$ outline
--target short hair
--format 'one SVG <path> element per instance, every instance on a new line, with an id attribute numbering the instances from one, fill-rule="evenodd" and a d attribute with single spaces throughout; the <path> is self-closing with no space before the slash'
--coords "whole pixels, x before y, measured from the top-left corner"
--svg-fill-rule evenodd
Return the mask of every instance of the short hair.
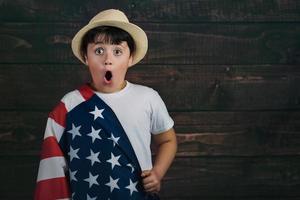
<path id="1" fill-rule="evenodd" d="M 81 57 L 85 60 L 85 57 L 87 53 L 87 47 L 89 43 L 96 43 L 99 36 L 103 35 L 103 42 L 110 44 L 117 44 L 117 45 L 123 42 L 124 41 L 126 41 L 130 51 L 130 55 L 132 55 L 135 50 L 135 44 L 133 39 L 131 35 L 127 32 L 119 28 L 110 26 L 100 26 L 90 30 L 83 36 L 80 48 L 80 53 Z"/>

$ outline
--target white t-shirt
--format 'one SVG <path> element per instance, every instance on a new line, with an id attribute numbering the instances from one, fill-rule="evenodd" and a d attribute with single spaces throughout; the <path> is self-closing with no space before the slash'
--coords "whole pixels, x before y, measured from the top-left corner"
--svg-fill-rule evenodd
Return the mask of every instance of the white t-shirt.
<path id="1" fill-rule="evenodd" d="M 158 134 L 166 131 L 172 128 L 174 124 L 174 122 L 170 116 L 163 101 L 157 92 L 151 88 L 144 86 L 131 83 L 127 81 L 126 87 L 115 93 L 105 93 L 95 92 L 106 104 L 110 106 L 118 118 L 124 129 L 130 141 L 139 162 L 142 170 L 148 170 L 152 168 L 152 163 L 150 146 L 151 140 L 151 134 Z"/>

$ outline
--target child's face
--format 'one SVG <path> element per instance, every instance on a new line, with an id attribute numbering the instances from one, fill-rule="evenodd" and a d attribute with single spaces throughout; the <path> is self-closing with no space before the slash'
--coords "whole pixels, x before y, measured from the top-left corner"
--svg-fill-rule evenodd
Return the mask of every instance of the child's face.
<path id="1" fill-rule="evenodd" d="M 108 44 L 100 41 L 95 43 L 89 43 L 87 47 L 86 65 L 87 64 L 93 80 L 93 85 L 97 91 L 107 93 L 111 93 L 116 92 L 122 89 L 125 85 L 125 77 L 128 67 L 132 65 L 132 56 L 130 55 L 130 51 L 126 41 L 122 41 L 119 45 L 113 44 Z"/>

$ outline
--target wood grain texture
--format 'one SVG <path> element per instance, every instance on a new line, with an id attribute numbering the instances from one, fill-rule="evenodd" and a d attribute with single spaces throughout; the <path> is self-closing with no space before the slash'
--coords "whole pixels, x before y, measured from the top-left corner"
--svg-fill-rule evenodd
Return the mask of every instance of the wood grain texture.
<path id="1" fill-rule="evenodd" d="M 158 66 L 154 65 L 143 65 L 134 67 L 129 70 L 127 78 L 130 81 L 152 87 L 158 91 L 162 97 L 170 111 L 228 110 L 291 110 L 300 108 L 300 91 L 298 87 L 300 83 L 300 67 L 292 65 L 200 65 L 185 65 L 181 66 L 163 65 Z M 81 65 L 68 65 L 52 64 L 48 65 L 36 64 L 0 64 L 0 89 L 4 97 L 0 102 L 0 109 L 5 110 L 49 110 L 53 108 L 66 93 L 89 81 L 89 77 L 87 68 Z M 10 83 L 10 87 L 7 87 L 7 83 Z"/>
<path id="2" fill-rule="evenodd" d="M 43 22 L 57 22 L 66 21 L 70 22 L 79 21 L 87 21 L 101 10 L 112 8 L 121 9 L 127 14 L 130 20 L 146 22 L 152 21 L 157 22 L 169 22 L 173 21 L 180 22 L 217 22 L 221 21 L 232 22 L 247 22 L 251 21 L 256 22 L 267 21 L 269 22 L 278 21 L 282 22 L 287 21 L 300 21 L 300 3 L 296 0 L 268 0 L 262 1 L 258 0 L 248 1 L 222 0 L 188 0 L 184 1 L 178 0 L 171 1 L 167 0 L 125 0 L 103 1 L 92 0 L 88 1 L 81 1 L 77 0 L 69 1 L 63 1 L 55 0 L 50 2 L 43 0 L 29 0 L 25 1 L 19 0 L 12 1 L 6 0 L 2 0 L 0 4 L 0 19 L 7 21 L 20 22 L 28 21 Z"/>
<path id="3" fill-rule="evenodd" d="M 32 200 L 35 186 L 35 182 L 37 177 L 39 162 L 38 156 L 30 156 L 23 155 L 19 156 L 0 156 L 0 178 L 1 176 L 0 183 L 1 187 L 0 188 L 0 200 Z"/>
<path id="4" fill-rule="evenodd" d="M 175 122 L 175 129 L 177 133 L 178 145 L 178 149 L 177 156 L 209 156 L 213 157 L 222 156 L 235 156 L 239 157 L 258 156 L 291 156 L 299 154 L 300 136 L 300 112 L 265 111 L 257 112 L 172 112 L 171 115 Z M 18 155 L 25 155 L 38 156 L 40 151 L 42 141 L 47 118 L 47 112 L 9 111 L 2 111 L 0 114 L 0 155 L 9 155 L 13 156 Z"/>
<path id="5" fill-rule="evenodd" d="M 230 157 L 205 157 L 191 158 L 185 157 L 176 159 L 173 166 L 170 170 L 163 184 L 164 191 L 161 193 L 169 199 L 198 199 L 215 198 L 242 199 L 247 198 L 252 199 L 264 197 L 268 198 L 292 197 L 299 196 L 298 188 L 300 183 L 299 175 L 299 157 L 254 157 L 244 158 L 242 157 L 238 159 Z M 180 190 L 176 189 L 180 186 Z"/>
<path id="6" fill-rule="evenodd" d="M 177 157 L 174 162 L 163 181 L 161 195 L 163 199 L 168 199 L 172 200 L 179 199 L 189 199 L 193 200 L 202 199 L 247 199 L 251 200 L 258 199 L 296 199 L 299 195 L 300 177 L 298 176 L 300 172 L 300 156 L 284 157 L 241 157 L 237 159 L 233 157 L 220 157 Z M 4 200 L 18 200 L 16 199 L 28 200 L 32 199 L 37 174 L 38 160 L 36 156 L 1 156 L 0 163 L 0 173 L 1 177 L 0 198 Z"/>
<path id="7" fill-rule="evenodd" d="M 127 77 L 129 81 L 149 86 L 157 90 L 165 102 L 175 123 L 178 142 L 178 151 L 174 162 L 164 179 L 161 194 L 163 200 L 300 200 L 300 194 L 300 28 L 300 0 L 254 0 L 248 1 L 226 0 L 138 0 L 90 1 L 0 0 L 0 7 L 0 200 L 28 200 L 32 199 L 39 162 L 39 155 L 48 113 L 58 102 L 66 92 L 71 91 L 89 80 L 87 69 L 73 56 L 70 46 L 73 35 L 97 13 L 101 10 L 109 8 L 116 8 L 124 11 L 130 20 L 144 29 L 149 37 L 149 48 L 147 56 L 137 66 L 130 69 Z"/>
<path id="8" fill-rule="evenodd" d="M 149 39 L 149 51 L 141 64 L 300 64 L 300 27 L 298 23 L 285 23 L 281 24 L 275 23 L 249 23 L 251 24 L 229 23 L 206 24 L 201 23 L 193 24 L 189 23 L 183 24 L 140 23 L 139 25 L 146 31 Z M 73 55 L 70 46 L 71 41 L 75 33 L 85 24 L 73 23 L 1 23 L 0 39 L 1 63 L 80 63 Z"/>

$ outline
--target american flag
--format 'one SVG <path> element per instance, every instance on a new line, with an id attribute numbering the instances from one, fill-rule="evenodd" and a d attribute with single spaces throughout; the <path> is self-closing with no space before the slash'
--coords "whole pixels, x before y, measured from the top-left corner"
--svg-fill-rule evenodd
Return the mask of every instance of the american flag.
<path id="1" fill-rule="evenodd" d="M 99 98 L 87 84 L 80 88 L 70 93 L 65 97 L 61 101 L 50 114 L 48 119 L 43 143 L 35 196 L 35 200 L 73 199 L 74 200 L 88 200 L 139 199 L 147 199 L 143 188 L 141 178 L 141 169 L 133 149 L 127 136 L 119 121 L 111 108 Z"/>

